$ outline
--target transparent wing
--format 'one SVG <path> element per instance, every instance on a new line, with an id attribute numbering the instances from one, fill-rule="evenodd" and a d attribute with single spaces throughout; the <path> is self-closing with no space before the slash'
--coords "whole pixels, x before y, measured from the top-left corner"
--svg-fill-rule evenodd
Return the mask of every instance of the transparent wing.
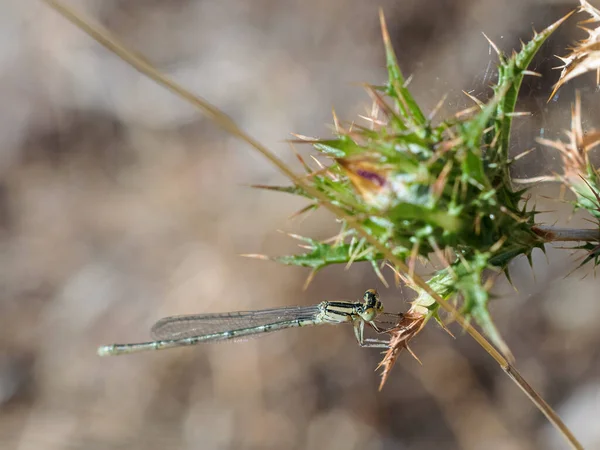
<path id="1" fill-rule="evenodd" d="M 194 315 L 172 316 L 161 319 L 152 327 L 151 334 L 154 340 L 167 340 L 184 338 L 257 327 L 264 325 L 296 321 L 297 320 L 314 320 L 320 312 L 319 305 L 305 307 L 290 307 L 252 311 Z"/>

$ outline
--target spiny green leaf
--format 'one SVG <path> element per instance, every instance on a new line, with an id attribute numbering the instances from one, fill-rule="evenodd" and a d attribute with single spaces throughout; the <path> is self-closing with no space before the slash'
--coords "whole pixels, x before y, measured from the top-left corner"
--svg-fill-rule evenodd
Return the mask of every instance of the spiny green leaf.
<path id="1" fill-rule="evenodd" d="M 487 306 L 481 306 L 477 305 L 472 311 L 472 316 L 480 327 L 481 327 L 485 334 L 498 349 L 505 355 L 512 355 L 511 351 L 499 332 L 492 319 Z"/>
<path id="2" fill-rule="evenodd" d="M 280 256 L 272 259 L 283 264 L 305 267 L 309 267 L 318 270 L 332 264 L 346 264 L 351 261 L 359 261 L 382 260 L 381 255 L 366 251 L 362 251 L 357 256 L 355 253 L 356 247 L 346 243 L 335 245 L 310 240 L 311 250 L 303 254 Z"/>
<path id="3" fill-rule="evenodd" d="M 313 144 L 314 148 L 323 153 L 338 158 L 346 158 L 354 155 L 364 153 L 366 148 L 360 146 L 348 136 L 344 136 L 342 135 L 336 139 L 326 140 L 321 140 L 317 143 Z"/>
<path id="4" fill-rule="evenodd" d="M 406 82 L 399 67 L 397 60 L 389 35 L 382 11 L 380 17 L 386 56 L 386 62 L 389 80 L 387 86 L 387 93 L 395 102 L 401 114 L 411 125 L 422 126 L 426 123 L 426 119 L 418 105 L 410 93 L 406 86 Z"/>
<path id="5" fill-rule="evenodd" d="M 500 122 L 499 130 L 500 134 L 499 152 L 503 161 L 508 161 L 508 154 L 511 124 L 512 120 L 511 113 L 514 113 L 519 90 L 527 68 L 545 41 L 574 11 L 572 11 L 539 33 L 535 34 L 533 38 L 526 44 L 525 43 L 520 51 L 509 58 L 501 61 L 499 69 L 499 78 L 497 87 L 508 86 L 508 90 L 504 96 L 502 101 L 498 106 L 498 115 Z"/>
<path id="6" fill-rule="evenodd" d="M 471 257 L 460 264 L 459 279 L 456 284 L 456 288 L 463 298 L 464 302 L 463 307 L 463 311 L 467 317 L 473 317 L 477 323 L 492 342 L 506 355 L 510 355 L 510 350 L 501 336 L 492 320 L 488 310 L 489 293 L 484 286 L 482 276 L 485 269 L 489 267 L 490 254 L 475 252 Z"/>

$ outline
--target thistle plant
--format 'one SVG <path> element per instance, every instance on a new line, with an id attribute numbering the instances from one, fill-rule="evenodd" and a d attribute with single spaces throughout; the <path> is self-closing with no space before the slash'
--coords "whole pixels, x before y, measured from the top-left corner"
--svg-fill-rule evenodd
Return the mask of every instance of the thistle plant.
<path id="1" fill-rule="evenodd" d="M 545 243 L 559 240 L 584 242 L 579 248 L 589 253 L 582 264 L 600 262 L 600 177 L 588 154 L 600 141 L 600 132 L 582 130 L 580 101 L 576 100 L 567 142 L 540 140 L 541 144 L 559 151 L 563 165 L 563 173 L 537 178 L 537 182 L 560 181 L 575 194 L 573 207 L 590 213 L 596 227 L 588 230 L 557 229 L 536 223 L 536 209 L 527 202 L 528 188 L 515 189 L 509 168 L 518 158 L 509 157 L 511 126 L 522 81 L 525 76 L 537 76 L 528 66 L 544 42 L 571 14 L 535 34 L 518 50 L 507 56 L 490 41 L 498 56 L 498 80 L 487 103 L 473 99 L 473 107 L 448 117 L 438 118 L 435 111 L 425 113 L 415 100 L 398 64 L 382 15 L 381 20 L 388 78 L 382 86 L 364 86 L 374 105 L 361 124 L 345 123 L 334 116 L 334 137 L 326 139 L 296 135 L 296 142 L 311 144 L 318 167 L 311 167 L 299 156 L 305 172 L 301 177 L 216 108 L 165 77 L 144 60 L 126 49 L 107 32 L 92 26 L 56 1 L 45 1 L 101 43 L 137 69 L 205 112 L 219 125 L 260 152 L 292 181 L 291 186 L 258 186 L 307 199 L 307 205 L 301 212 L 324 207 L 335 215 L 341 226 L 336 236 L 323 241 L 299 236 L 305 251 L 297 254 L 261 258 L 310 269 L 309 282 L 321 268 L 331 265 L 368 262 L 383 283 L 387 282 L 382 270 L 389 265 L 397 282 L 402 280 L 417 293 L 410 308 L 390 331 L 390 347 L 380 365 L 383 369 L 382 386 L 400 353 L 431 319 L 447 327 L 441 309 L 446 311 L 477 340 L 561 432 L 575 449 L 581 446 L 555 413 L 527 383 L 513 366 L 513 358 L 489 312 L 490 290 L 497 275 L 505 274 L 510 281 L 509 265 L 516 258 L 525 256 L 532 265 L 531 255 L 534 249 L 544 250 Z M 589 37 L 575 46 L 564 60 L 563 72 L 555 90 L 576 76 L 600 68 L 600 28 L 587 29 Z M 416 274 L 417 264 L 430 262 L 434 257 L 444 265 L 425 281 Z M 600 22 L 600 12 L 582 0 L 580 10 L 592 17 L 583 24 Z M 476 331 L 471 322 L 480 327 L 493 346 Z"/>
<path id="2" fill-rule="evenodd" d="M 445 266 L 433 274 L 427 283 L 441 298 L 458 303 L 460 313 L 468 320 L 474 320 L 497 347 L 511 360 L 511 353 L 494 324 L 488 309 L 493 277 L 486 276 L 488 272 L 504 273 L 510 278 L 508 267 L 511 261 L 523 255 L 530 260 L 534 248 L 544 249 L 544 240 L 535 226 L 535 210 L 525 200 L 528 189 L 514 190 L 509 168 L 516 158 L 509 158 L 510 131 L 519 89 L 524 76 L 537 74 L 528 71 L 527 67 L 543 43 L 568 16 L 538 33 L 518 51 L 507 57 L 495 47 L 499 59 L 497 84 L 493 87 L 493 96 L 486 104 L 474 99 L 474 107 L 437 121 L 433 114 L 425 115 L 412 96 L 400 69 L 383 20 L 382 25 L 387 62 L 388 80 L 384 86 L 365 86 L 374 103 L 370 115 L 363 118 L 368 126 L 342 125 L 336 118 L 334 139 L 299 139 L 311 144 L 318 154 L 329 161 L 314 171 L 306 166 L 306 180 L 332 203 L 341 208 L 396 256 L 407 261 L 412 273 L 419 259 L 426 261 L 434 254 Z M 275 257 L 281 263 L 312 268 L 311 276 L 327 265 L 368 261 L 385 284 L 380 268 L 386 257 L 343 221 L 338 236 L 326 243 L 303 238 L 309 250 L 301 254 Z M 439 305 L 429 294 L 406 277 L 392 264 L 393 271 L 418 293 L 394 338 L 397 343 L 383 361 L 383 383 L 387 377 L 400 347 L 405 347 L 431 317 L 443 324 L 439 314 Z M 267 187 L 273 189 L 307 197 L 311 203 L 306 209 L 317 208 L 322 200 L 313 198 L 300 187 Z"/>

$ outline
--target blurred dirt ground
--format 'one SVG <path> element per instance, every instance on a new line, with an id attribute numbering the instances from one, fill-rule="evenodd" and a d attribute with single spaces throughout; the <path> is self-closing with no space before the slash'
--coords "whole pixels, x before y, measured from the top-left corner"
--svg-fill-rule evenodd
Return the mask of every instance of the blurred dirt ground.
<path id="1" fill-rule="evenodd" d="M 243 253 L 285 254 L 296 250 L 295 243 L 276 229 L 327 238 L 337 227 L 325 212 L 301 222 L 286 219 L 304 204 L 295 198 L 248 188 L 252 183 L 286 183 L 269 164 L 176 98 L 129 68 L 38 1 L 5 0 L 0 7 L 0 256 L 0 447 L 19 450 L 64 449 L 560 449 L 564 442 L 486 354 L 456 328 L 456 341 L 432 324 L 412 346 L 424 365 L 403 354 L 383 392 L 378 392 L 378 350 L 359 349 L 348 326 L 295 330 L 239 344 L 226 344 L 102 359 L 95 355 L 97 345 L 146 340 L 152 322 L 167 315 L 253 309 L 360 297 L 365 289 L 377 286 L 389 311 L 406 310 L 406 292 L 383 288 L 368 267 L 331 268 L 320 273 L 306 292 L 301 290 L 307 271 L 239 257 Z M 368 107 L 368 97 L 352 83 L 380 83 L 386 78 L 376 10 L 382 5 L 405 73 L 414 75 L 412 90 L 428 111 L 447 93 L 446 111 L 455 111 L 468 105 L 463 89 L 485 98 L 495 59 L 482 31 L 507 51 L 577 4 L 543 1 L 362 1 L 182 0 L 162 1 L 87 0 L 68 3 L 107 26 L 175 79 L 223 109 L 245 129 L 292 164 L 296 160 L 283 140 L 292 132 L 327 137 L 332 105 L 340 117 L 351 120 Z M 585 270 L 563 279 L 578 261 L 566 251 L 549 249 L 547 258 L 535 254 L 535 270 L 518 260 L 512 270 L 518 294 L 500 280 L 493 313 L 525 376 L 559 412 L 587 448 L 600 448 L 599 281 Z M 555 78 L 527 85 L 522 106 L 535 114 L 516 124 L 515 152 L 532 147 L 536 136 L 557 137 L 567 122 L 574 86 L 584 87 L 588 127 L 598 120 L 592 76 L 568 85 L 549 105 L 545 98 Z M 516 173 L 532 177 L 556 167 L 552 153 L 539 151 L 520 162 Z M 545 70 L 558 64 L 551 56 L 577 35 L 573 19 L 568 30 L 543 52 L 535 66 Z M 538 209 L 559 211 L 547 220 L 569 216 L 567 207 L 539 196 Z M 538 192 L 556 197 L 558 188 Z"/>

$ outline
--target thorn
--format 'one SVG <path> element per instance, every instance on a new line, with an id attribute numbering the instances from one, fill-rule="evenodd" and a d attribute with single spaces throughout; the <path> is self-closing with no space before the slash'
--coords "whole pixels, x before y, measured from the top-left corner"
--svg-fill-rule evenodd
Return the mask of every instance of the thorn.
<path id="1" fill-rule="evenodd" d="M 597 221 L 587 218 L 586 219 L 585 217 L 581 219 L 587 222 L 591 223 L 596 226 L 598 226 L 599 225 Z"/>
<path id="2" fill-rule="evenodd" d="M 289 216 L 287 220 L 292 220 L 297 218 L 304 214 L 303 219 L 304 218 L 305 218 L 309 215 L 304 215 L 307 213 L 309 213 L 313 211 L 318 208 L 318 205 L 314 204 L 310 204 L 303 208 L 302 208 Z"/>
<path id="3" fill-rule="evenodd" d="M 278 187 L 276 186 L 267 185 L 257 184 L 253 184 L 249 185 L 243 185 L 241 186 L 248 187 L 255 189 L 274 190 L 278 190 Z"/>
<path id="4" fill-rule="evenodd" d="M 534 115 L 532 114 L 534 113 L 530 112 L 524 111 L 526 112 L 519 112 L 505 113 L 505 116 L 510 117 L 526 117 Z"/>
<path id="5" fill-rule="evenodd" d="M 414 286 L 414 283 L 412 283 L 412 279 L 410 278 L 408 278 L 407 274 L 405 274 L 401 272 L 395 268 L 392 268 L 392 269 L 402 282 L 404 282 L 407 286 L 411 287 Z"/>
<path id="6" fill-rule="evenodd" d="M 385 48 L 388 49 L 386 48 L 392 49 L 392 45 L 384 15 L 383 8 L 380 7 L 379 10 L 380 25 L 382 34 L 382 38 L 384 43 Z"/>
<path id="7" fill-rule="evenodd" d="M 292 233 L 289 233 L 278 229 L 277 232 L 284 234 L 293 239 L 308 243 L 309 245 L 313 245 L 313 247 L 315 242 L 313 239 L 296 234 Z"/>
<path id="8" fill-rule="evenodd" d="M 329 167 L 323 167 L 316 170 L 315 170 L 309 174 L 306 175 L 305 179 L 310 179 L 320 175 L 324 175 L 329 176 L 332 180 L 336 179 L 334 175 L 330 172 Z"/>
<path id="9" fill-rule="evenodd" d="M 310 284 L 314 278 L 318 270 L 318 269 L 314 268 L 316 269 L 312 269 L 305 282 L 303 285 L 303 291 L 306 291 Z"/>
<path id="10" fill-rule="evenodd" d="M 518 179 L 512 179 L 511 181 L 516 184 L 536 184 L 542 182 L 551 182 L 553 181 L 558 182 L 561 180 L 548 176 L 539 176 L 537 177 L 526 178 Z"/>
<path id="11" fill-rule="evenodd" d="M 528 260 L 533 278 L 534 282 L 537 282 L 536 276 L 533 264 L 532 256 L 532 252 L 530 251 L 526 256 Z"/>
<path id="12" fill-rule="evenodd" d="M 375 120 L 374 118 L 362 115 L 359 115 L 359 117 L 366 121 L 370 123 L 371 128 L 369 129 L 373 130 L 375 125 L 377 125 L 381 127 L 383 127 L 387 125 L 388 124 L 380 120 Z"/>
<path id="13" fill-rule="evenodd" d="M 347 264 L 346 265 L 344 270 L 348 270 L 354 261 L 360 257 L 358 256 L 362 256 L 361 251 L 361 249 L 365 243 L 366 242 L 364 238 L 362 238 L 358 243 L 351 253 L 350 258 Z M 370 249 L 365 249 L 368 250 Z"/>
<path id="14" fill-rule="evenodd" d="M 431 190 L 434 198 L 436 202 L 441 196 L 445 187 L 447 180 L 448 175 L 452 167 L 452 162 L 450 159 L 447 164 L 443 168 L 438 177 L 433 184 Z"/>
<path id="15" fill-rule="evenodd" d="M 375 125 L 378 124 L 382 124 L 379 126 L 385 126 L 384 122 L 379 120 L 379 115 L 380 109 L 376 102 L 372 102 L 371 110 L 370 113 L 370 117 L 372 118 L 370 130 L 375 130 Z"/>
<path id="16" fill-rule="evenodd" d="M 303 157 L 300 155 L 293 142 L 289 142 L 290 148 L 305 170 L 305 171 L 310 174 L 312 170 L 306 163 Z"/>
<path id="17" fill-rule="evenodd" d="M 452 333 L 446 325 L 446 324 L 441 321 L 440 322 L 441 328 L 445 331 L 454 339 L 456 339 L 455 335 Z"/>
<path id="18" fill-rule="evenodd" d="M 506 267 L 504 271 L 505 277 L 506 275 L 507 280 L 516 293 L 518 294 L 519 292 L 515 285 L 514 284 L 510 275 L 508 267 Z"/>
<path id="19" fill-rule="evenodd" d="M 320 170 L 328 169 L 313 155 L 310 155 L 311 159 L 318 165 Z"/>
<path id="20" fill-rule="evenodd" d="M 342 244 L 344 239 L 349 232 L 350 234 L 350 230 L 346 230 L 346 223 L 344 222 L 341 227 L 340 232 L 336 235 L 335 240 L 333 245 L 335 246 L 340 245 Z"/>
<path id="21" fill-rule="evenodd" d="M 401 283 L 401 279 L 398 270 L 388 262 L 384 262 L 385 266 L 386 266 L 391 269 L 394 274 L 394 280 L 396 288 L 400 288 Z"/>
<path id="22" fill-rule="evenodd" d="M 471 266 L 461 253 L 457 253 L 458 258 L 460 259 L 462 264 L 464 265 L 467 270 L 467 271 L 471 272 L 472 270 Z"/>
<path id="23" fill-rule="evenodd" d="M 496 276 L 490 276 L 486 281 L 483 286 L 483 289 L 488 292 L 489 292 L 495 283 L 496 279 L 497 279 L 498 275 L 494 275 Z"/>
<path id="24" fill-rule="evenodd" d="M 499 240 L 490 247 L 489 251 L 492 253 L 498 252 L 497 251 L 501 248 L 508 238 L 507 236 L 502 236 Z"/>
<path id="25" fill-rule="evenodd" d="M 366 258 L 371 252 L 372 254 L 372 248 L 368 247 L 367 247 L 355 257 L 357 258 L 355 259 L 359 259 Z"/>
<path id="26" fill-rule="evenodd" d="M 456 338 L 452 332 L 450 331 L 446 325 L 439 316 L 439 314 L 437 313 L 435 313 L 436 322 L 440 325 L 442 329 L 448 333 L 453 339 L 457 339 Z"/>
<path id="27" fill-rule="evenodd" d="M 433 109 L 429 115 L 427 119 L 430 123 L 432 121 L 444 104 L 448 96 L 447 92 L 440 100 Z"/>
<path id="28" fill-rule="evenodd" d="M 289 140 L 289 142 L 298 142 L 297 140 L 299 140 L 300 142 L 317 143 L 321 140 L 320 139 L 303 135 L 295 133 L 290 133 L 290 134 L 298 139 L 296 140 Z"/>
<path id="29" fill-rule="evenodd" d="M 460 111 L 455 114 L 455 118 L 459 119 L 465 116 L 467 116 L 473 113 L 475 113 L 479 111 L 481 109 L 476 106 L 472 106 L 472 107 L 464 109 L 465 110 Z"/>
<path id="30" fill-rule="evenodd" d="M 522 73 L 523 75 L 539 77 L 543 77 L 542 74 L 541 74 L 537 72 L 528 70 L 524 70 Z"/>
<path id="31" fill-rule="evenodd" d="M 371 260 L 371 262 L 373 269 L 375 273 L 378 278 L 386 288 L 389 288 L 389 285 L 383 275 L 375 260 Z"/>
<path id="32" fill-rule="evenodd" d="M 523 223 L 527 222 L 527 220 L 529 219 L 520 217 L 514 213 L 504 206 L 500 206 L 500 211 L 509 216 L 514 220 L 519 223 Z"/>
<path id="33" fill-rule="evenodd" d="M 494 42 L 484 33 L 482 33 L 485 38 L 489 43 L 501 60 L 502 59 L 503 59 L 500 51 Z"/>
<path id="34" fill-rule="evenodd" d="M 336 132 L 338 134 L 342 134 L 340 131 L 340 126 L 339 121 L 334 108 L 332 106 L 332 115 Z"/>
<path id="35" fill-rule="evenodd" d="M 241 254 L 238 256 L 244 257 L 256 259 L 265 260 L 272 260 L 272 258 L 266 255 L 262 254 Z"/>
<path id="36" fill-rule="evenodd" d="M 474 102 L 481 108 L 483 108 L 484 107 L 484 103 L 466 91 L 463 90 L 462 92 Z"/>
<path id="37" fill-rule="evenodd" d="M 416 355 L 410 348 L 408 344 L 405 344 L 405 347 L 410 354 L 418 361 L 420 365 L 423 365 L 421 361 Z"/>
<path id="38" fill-rule="evenodd" d="M 517 161 L 535 151 L 535 147 L 528 150 L 526 150 L 512 158 L 510 162 L 511 163 Z"/>
<path id="39" fill-rule="evenodd" d="M 382 97 L 372 86 L 365 83 L 363 86 L 374 103 L 377 107 L 388 119 L 397 115 L 385 101 Z"/>

